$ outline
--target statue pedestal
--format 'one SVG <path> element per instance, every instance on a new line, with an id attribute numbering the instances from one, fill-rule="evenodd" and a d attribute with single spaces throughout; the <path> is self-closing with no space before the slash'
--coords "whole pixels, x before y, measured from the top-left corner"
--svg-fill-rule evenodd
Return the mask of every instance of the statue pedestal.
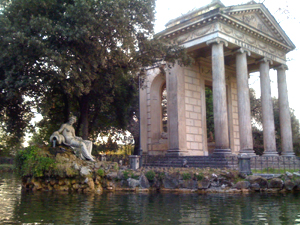
<path id="1" fill-rule="evenodd" d="M 140 157 L 142 156 L 136 155 L 131 155 L 129 156 L 130 164 L 130 168 L 134 170 L 139 169 L 140 165 Z"/>

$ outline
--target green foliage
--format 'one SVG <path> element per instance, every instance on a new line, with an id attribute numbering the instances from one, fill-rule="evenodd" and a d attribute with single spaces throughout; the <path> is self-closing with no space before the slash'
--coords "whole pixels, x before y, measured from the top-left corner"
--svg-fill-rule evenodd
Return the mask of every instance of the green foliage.
<path id="1" fill-rule="evenodd" d="M 165 173 L 163 172 L 158 174 L 158 179 L 162 181 L 165 177 Z"/>
<path id="2" fill-rule="evenodd" d="M 146 178 L 150 181 L 153 181 L 155 177 L 155 172 L 152 170 L 148 171 L 145 173 Z"/>
<path id="3" fill-rule="evenodd" d="M 204 174 L 202 173 L 196 173 L 195 176 L 197 180 L 197 181 L 201 181 L 204 177 Z"/>
<path id="4" fill-rule="evenodd" d="M 100 177 L 104 177 L 105 173 L 103 169 L 99 169 L 98 171 L 97 169 L 97 173 Z"/>
<path id="5" fill-rule="evenodd" d="M 128 178 L 137 179 L 139 178 L 139 176 L 135 174 L 131 171 L 126 170 L 124 171 L 123 172 L 123 177 L 126 181 Z"/>
<path id="6" fill-rule="evenodd" d="M 54 169 L 56 165 L 54 159 L 49 157 L 49 156 L 43 154 L 42 149 L 39 148 L 35 146 L 30 146 L 18 152 L 15 158 L 16 168 L 18 172 L 21 176 L 28 176 L 41 177 L 45 175 L 45 173 L 49 173 Z"/>
<path id="7" fill-rule="evenodd" d="M 36 132 L 35 139 L 43 142 L 47 142 L 44 128 L 49 126 L 49 121 L 58 128 L 67 118 L 71 112 L 78 112 L 78 125 L 76 131 L 77 135 L 85 139 L 89 137 L 95 140 L 100 130 L 110 130 L 111 126 L 125 130 L 129 120 L 136 111 L 137 96 L 139 75 L 145 76 L 141 69 L 162 60 L 173 63 L 178 59 L 180 64 L 191 64 L 191 59 L 184 49 L 174 44 L 165 43 L 160 39 L 152 39 L 153 33 L 155 0 L 68 0 L 64 1 L 50 0 L 45 1 L 37 0 L 16 0 L 12 1 L 4 0 L 0 2 L 1 13 L 0 18 L 0 123 L 5 129 L 5 133 L 14 135 L 16 142 L 23 136 L 26 128 L 33 114 L 32 107 L 45 117 L 38 125 L 41 130 Z"/>
<path id="8" fill-rule="evenodd" d="M 206 107 L 206 113 L 207 131 L 207 136 L 210 141 L 213 141 L 214 139 L 214 122 L 213 105 L 213 96 L 211 88 L 207 87 L 205 87 Z"/>
<path id="9" fill-rule="evenodd" d="M 257 155 L 262 155 L 264 150 L 263 139 L 263 133 L 261 129 L 258 129 L 257 125 L 262 125 L 262 113 L 261 100 L 260 98 L 256 98 L 254 89 L 250 89 L 250 93 L 251 115 L 255 122 L 252 126 L 253 139 L 254 143 L 254 149 Z M 291 121 L 292 132 L 292 136 L 295 154 L 299 156 L 300 154 L 300 126 L 299 121 L 296 117 L 293 109 L 290 109 Z M 277 98 L 273 98 L 273 107 L 274 117 L 276 145 L 277 150 L 280 154 L 282 150 L 281 147 L 281 132 L 279 114 L 279 103 Z"/>
<path id="10" fill-rule="evenodd" d="M 190 173 L 186 172 L 184 173 L 182 173 L 183 180 L 189 180 L 193 177 L 192 176 Z"/>
<path id="11" fill-rule="evenodd" d="M 129 177 L 129 172 L 130 171 L 127 170 L 123 171 L 123 176 L 126 181 Z"/>

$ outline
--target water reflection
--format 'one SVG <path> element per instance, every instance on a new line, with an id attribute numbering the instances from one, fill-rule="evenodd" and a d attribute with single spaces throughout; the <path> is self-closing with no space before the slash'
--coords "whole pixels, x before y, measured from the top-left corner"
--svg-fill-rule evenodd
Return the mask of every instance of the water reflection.
<path id="1" fill-rule="evenodd" d="M 138 194 L 124 193 L 97 195 L 73 194 L 60 194 L 48 192 L 40 193 L 42 192 L 33 193 L 21 192 L 20 185 L 17 179 L 8 174 L 4 175 L 0 175 L 0 223 L 18 224 L 23 223 L 54 224 L 158 224 L 241 224 L 300 224 L 300 219 L 299 194 L 275 195 L 269 195 L 256 193 L 248 195 L 236 195 L 214 194 L 207 195 L 189 194 L 151 194 L 145 193 Z"/>

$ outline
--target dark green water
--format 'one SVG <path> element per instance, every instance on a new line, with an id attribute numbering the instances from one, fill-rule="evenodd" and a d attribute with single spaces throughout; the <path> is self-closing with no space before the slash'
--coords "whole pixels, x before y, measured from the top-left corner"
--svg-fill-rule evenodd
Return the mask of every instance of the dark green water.
<path id="1" fill-rule="evenodd" d="M 300 224 L 300 194 L 274 195 L 269 195 L 256 193 L 247 195 L 236 195 L 214 194 L 207 195 L 189 194 L 107 194 L 100 195 L 70 194 L 57 194 L 49 192 L 39 192 L 35 193 L 21 192 L 19 180 L 10 174 L 5 173 L 0 175 L 0 224 L 144 224 L 156 224 L 160 225 L 167 224 L 260 224 Z"/>

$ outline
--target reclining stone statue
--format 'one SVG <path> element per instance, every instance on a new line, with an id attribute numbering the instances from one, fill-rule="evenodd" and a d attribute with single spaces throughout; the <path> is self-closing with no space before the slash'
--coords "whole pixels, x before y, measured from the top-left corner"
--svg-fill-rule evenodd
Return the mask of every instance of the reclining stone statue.
<path id="1" fill-rule="evenodd" d="M 75 130 L 72 125 L 76 122 L 76 118 L 75 116 L 71 116 L 68 122 L 62 125 L 59 130 L 54 132 L 51 136 L 50 139 L 50 143 L 64 144 L 64 145 L 72 147 L 77 152 L 81 159 L 85 160 L 94 161 L 95 161 L 92 155 L 91 156 L 92 148 L 92 142 L 88 140 L 84 140 L 80 137 L 75 136 Z"/>

